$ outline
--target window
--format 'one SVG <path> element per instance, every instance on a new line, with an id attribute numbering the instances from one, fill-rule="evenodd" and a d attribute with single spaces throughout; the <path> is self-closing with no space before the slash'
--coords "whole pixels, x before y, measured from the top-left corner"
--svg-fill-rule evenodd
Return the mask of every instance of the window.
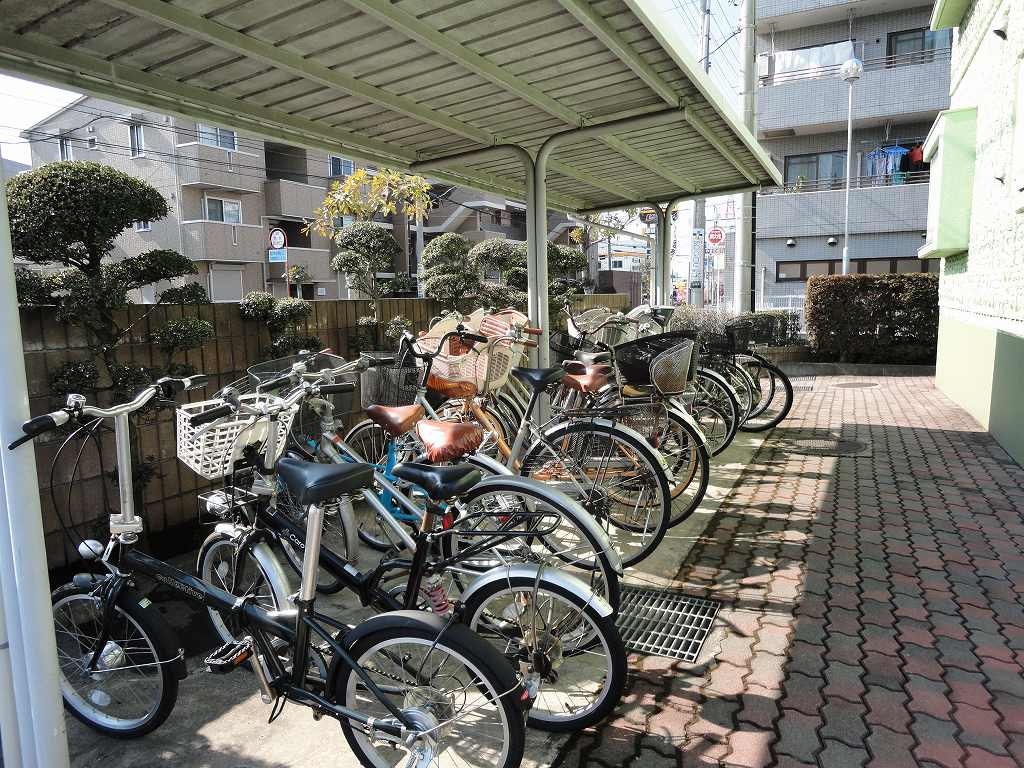
<path id="1" fill-rule="evenodd" d="M 805 266 L 805 276 L 810 277 L 816 275 L 826 275 L 830 274 L 831 262 L 817 261 L 815 262 L 807 262 Z"/>
<path id="2" fill-rule="evenodd" d="M 240 301 L 243 295 L 243 274 L 242 270 L 222 269 L 213 269 L 210 274 L 210 299 L 215 302 L 235 302 Z"/>
<path id="3" fill-rule="evenodd" d="M 804 264 L 800 262 L 778 262 L 776 266 L 777 270 L 776 281 L 791 280 L 804 280 L 802 271 Z"/>
<path id="4" fill-rule="evenodd" d="M 226 200 L 215 198 L 206 198 L 206 204 L 207 220 L 235 224 L 241 223 L 240 203 L 238 201 Z"/>
<path id="5" fill-rule="evenodd" d="M 130 149 L 131 157 L 139 157 L 144 156 L 145 152 L 144 143 L 143 126 L 138 124 L 133 124 L 129 126 Z"/>
<path id="6" fill-rule="evenodd" d="M 59 139 L 59 156 L 61 161 L 69 161 L 73 159 L 73 152 L 70 138 L 66 136 L 61 136 Z"/>
<path id="7" fill-rule="evenodd" d="M 883 260 L 867 260 L 863 271 L 867 274 L 885 274 L 891 272 L 891 267 L 890 260 L 887 259 Z"/>
<path id="8" fill-rule="evenodd" d="M 842 260 L 818 260 L 808 261 L 776 262 L 776 282 L 795 281 L 805 281 L 812 276 L 819 275 L 842 274 Z M 850 265 L 850 274 L 876 274 L 929 272 L 929 263 L 916 258 L 892 258 L 890 259 L 852 259 Z"/>
<path id="9" fill-rule="evenodd" d="M 289 283 L 289 295 L 294 298 L 300 298 L 307 300 L 314 300 L 315 298 L 316 286 L 310 283 L 304 283 L 300 285 Z M 300 288 L 301 290 L 301 298 L 300 296 Z"/>
<path id="10" fill-rule="evenodd" d="M 841 182 L 845 177 L 846 151 L 832 151 L 803 155 L 789 156 L 785 158 L 785 182 L 787 186 L 798 186 L 803 183 L 822 188 L 828 188 Z"/>
<path id="11" fill-rule="evenodd" d="M 205 125 L 200 123 L 197 126 L 198 139 L 201 144 L 218 147 L 231 151 L 237 150 L 237 139 L 235 131 L 223 128 Z"/>
<path id="12" fill-rule="evenodd" d="M 96 150 L 97 141 L 95 137 L 89 137 L 87 140 L 87 145 L 88 149 L 92 150 Z"/>
<path id="13" fill-rule="evenodd" d="M 350 176 L 354 171 L 354 164 L 352 160 L 337 156 L 332 155 L 329 159 L 330 169 L 330 176 Z"/>
<path id="14" fill-rule="evenodd" d="M 137 232 L 147 232 L 151 231 L 151 222 L 146 220 L 136 221 L 134 224 L 134 230 Z"/>
<path id="15" fill-rule="evenodd" d="M 888 34 L 887 45 L 887 54 L 891 57 L 900 57 L 901 63 L 908 61 L 915 63 L 932 60 L 933 56 L 927 52 L 939 49 L 946 49 L 951 47 L 952 29 L 935 31 L 925 28 L 920 28 L 892 33 Z"/>
<path id="16" fill-rule="evenodd" d="M 612 269 L 622 269 L 623 267 L 623 261 L 621 260 L 613 260 L 612 263 Z"/>

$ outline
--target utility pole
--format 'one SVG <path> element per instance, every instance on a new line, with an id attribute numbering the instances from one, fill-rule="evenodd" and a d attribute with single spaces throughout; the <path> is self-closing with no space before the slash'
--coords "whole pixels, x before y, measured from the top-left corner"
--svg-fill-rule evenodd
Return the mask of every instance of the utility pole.
<path id="1" fill-rule="evenodd" d="M 738 313 L 748 311 L 753 308 L 752 283 L 755 250 L 754 229 L 756 198 L 754 193 L 748 192 L 741 195 L 740 225 L 736 233 L 734 310 Z M 755 0 L 743 0 L 741 46 L 741 56 L 743 71 L 743 119 L 745 125 L 756 138 L 756 95 L 755 91 L 756 63 L 755 35 L 756 9 Z"/>
<path id="2" fill-rule="evenodd" d="M 704 306 L 704 285 L 706 250 L 706 219 L 705 198 L 699 196 L 694 201 L 691 247 L 697 251 L 691 254 L 689 300 L 690 305 L 700 308 Z M 709 0 L 702 0 L 701 47 L 701 61 L 706 74 L 710 69 L 710 50 L 711 12 Z M 693 274 L 694 270 L 699 264 L 697 274 Z"/>

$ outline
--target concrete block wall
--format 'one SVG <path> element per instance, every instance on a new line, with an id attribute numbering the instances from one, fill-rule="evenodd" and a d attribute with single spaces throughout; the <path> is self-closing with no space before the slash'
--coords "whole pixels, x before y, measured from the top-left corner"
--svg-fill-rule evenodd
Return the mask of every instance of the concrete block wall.
<path id="1" fill-rule="evenodd" d="M 976 161 L 972 198 L 969 252 L 943 260 L 940 284 L 940 326 L 936 381 L 940 388 L 969 411 L 1017 461 L 1024 464 L 1024 409 L 1019 398 L 1024 377 L 1024 190 L 1024 44 L 1024 4 L 1016 0 L 975 0 L 965 14 L 954 43 L 951 84 L 951 108 L 977 107 Z M 1008 37 L 1004 41 L 991 32 L 995 19 L 1008 16 Z"/>

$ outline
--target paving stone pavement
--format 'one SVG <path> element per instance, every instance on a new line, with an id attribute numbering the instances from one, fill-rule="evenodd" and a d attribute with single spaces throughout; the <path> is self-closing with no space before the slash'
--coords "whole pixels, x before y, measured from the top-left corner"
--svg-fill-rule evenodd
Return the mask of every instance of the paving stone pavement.
<path id="1" fill-rule="evenodd" d="M 630 688 L 615 720 L 573 735 L 561 748 L 553 765 L 787 767 L 1024 766 L 1024 472 L 968 415 L 935 389 L 932 378 L 818 377 L 810 391 L 797 391 L 793 413 L 768 438 L 686 559 L 678 575 L 690 593 L 723 601 L 720 624 L 698 666 L 652 657 L 632 656 Z M 811 434 L 862 443 L 855 456 L 822 456 L 795 452 L 789 438 Z"/>

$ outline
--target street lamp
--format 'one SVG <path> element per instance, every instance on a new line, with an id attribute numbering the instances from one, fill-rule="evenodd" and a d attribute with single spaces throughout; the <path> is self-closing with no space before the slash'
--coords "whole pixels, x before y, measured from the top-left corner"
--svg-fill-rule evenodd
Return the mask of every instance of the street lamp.
<path id="1" fill-rule="evenodd" d="M 848 275 L 850 266 L 849 247 L 849 206 L 853 149 L 852 145 L 853 127 L 852 113 L 853 107 L 853 85 L 861 77 L 863 70 L 863 64 L 858 58 L 854 57 L 845 62 L 840 68 L 840 76 L 848 85 L 848 116 L 847 139 L 846 180 L 845 205 L 844 244 L 842 258 L 842 275 Z"/>

